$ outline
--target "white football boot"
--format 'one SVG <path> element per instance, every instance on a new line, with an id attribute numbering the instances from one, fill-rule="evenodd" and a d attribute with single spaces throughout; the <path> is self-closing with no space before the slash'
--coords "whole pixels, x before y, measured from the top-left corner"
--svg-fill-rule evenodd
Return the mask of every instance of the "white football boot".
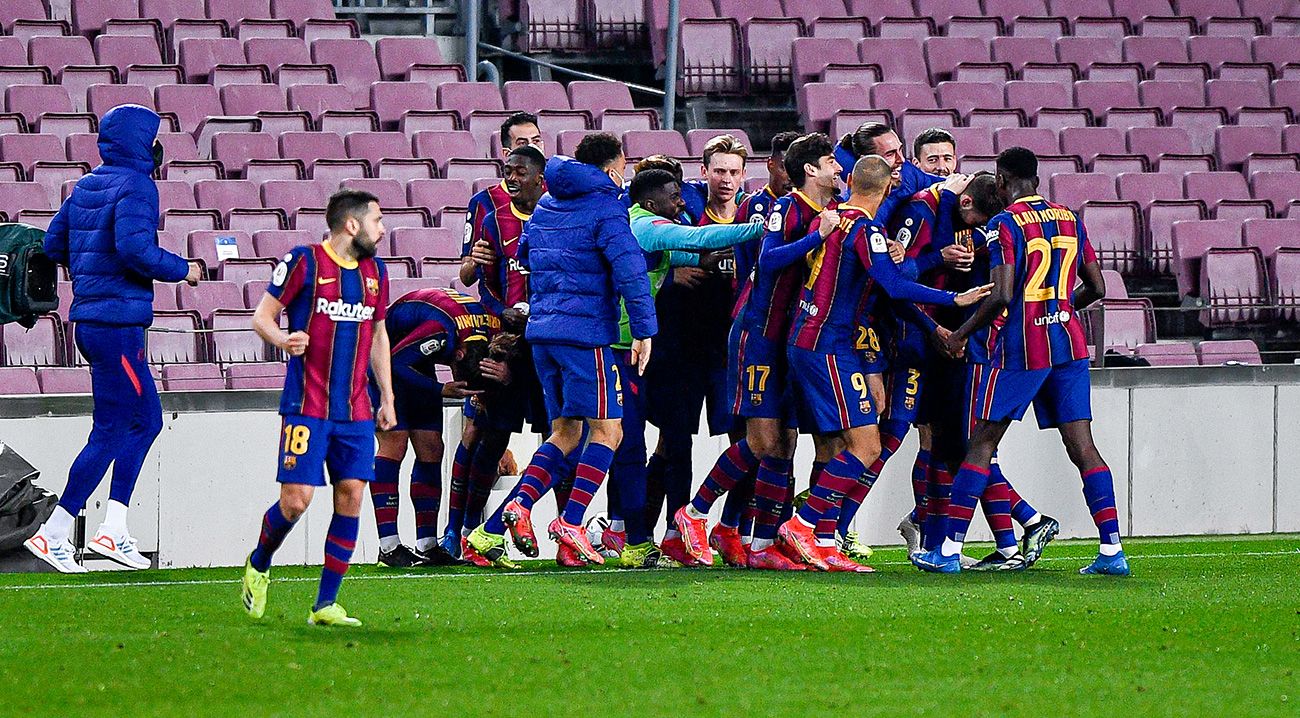
<path id="1" fill-rule="evenodd" d="M 75 549 L 70 541 L 65 539 L 62 543 L 54 544 L 46 534 L 43 525 L 35 535 L 25 541 L 24 546 L 34 555 L 47 563 L 61 573 L 72 574 L 87 573 L 89 570 L 75 561 Z"/>
<path id="2" fill-rule="evenodd" d="M 138 551 L 135 540 L 126 531 L 117 536 L 106 525 L 101 525 L 95 536 L 87 545 L 88 549 L 101 556 L 107 558 L 133 570 L 146 569 L 151 568 L 151 561 Z"/>

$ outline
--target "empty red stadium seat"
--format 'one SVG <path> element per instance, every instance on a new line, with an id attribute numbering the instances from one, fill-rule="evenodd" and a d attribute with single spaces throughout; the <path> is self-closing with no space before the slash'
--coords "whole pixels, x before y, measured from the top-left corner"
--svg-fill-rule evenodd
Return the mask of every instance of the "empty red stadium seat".
<path id="1" fill-rule="evenodd" d="M 1199 343 L 1196 348 L 1201 365 L 1216 366 L 1231 362 L 1246 364 L 1262 364 L 1262 359 L 1258 347 L 1252 339 L 1238 340 L 1204 341 Z"/>

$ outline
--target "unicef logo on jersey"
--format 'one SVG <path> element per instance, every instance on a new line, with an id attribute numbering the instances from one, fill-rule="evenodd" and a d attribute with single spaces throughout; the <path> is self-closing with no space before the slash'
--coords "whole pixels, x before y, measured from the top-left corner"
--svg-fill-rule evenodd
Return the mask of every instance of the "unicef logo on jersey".
<path id="1" fill-rule="evenodd" d="M 367 306 L 363 302 L 351 303 L 346 303 L 341 300 L 330 300 L 323 298 L 318 298 L 315 310 L 317 314 L 326 314 L 334 322 L 364 322 L 372 319 L 376 308 Z"/>
<path id="2" fill-rule="evenodd" d="M 1071 313 L 1065 310 L 1061 310 L 1043 317 L 1035 318 L 1034 325 L 1040 327 L 1068 323 L 1071 319 Z"/>

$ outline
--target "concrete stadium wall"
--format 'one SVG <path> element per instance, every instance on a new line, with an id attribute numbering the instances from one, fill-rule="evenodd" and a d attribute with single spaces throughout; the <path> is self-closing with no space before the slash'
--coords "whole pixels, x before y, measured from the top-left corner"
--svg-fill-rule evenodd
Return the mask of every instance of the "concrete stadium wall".
<path id="1" fill-rule="evenodd" d="M 1300 366 L 1094 370 L 1094 434 L 1114 474 L 1122 529 L 1127 536 L 1300 532 Z M 274 478 L 280 427 L 275 392 L 164 393 L 164 429 L 145 464 L 132 504 L 131 529 L 145 551 L 156 551 L 162 567 L 239 565 L 257 537 L 261 514 L 278 494 Z M 0 439 L 41 469 L 41 485 L 56 492 L 62 490 L 68 471 L 90 428 L 89 397 L 0 398 Z M 1067 460 L 1056 433 L 1040 431 L 1029 417 L 1012 428 L 999 455 L 1006 475 L 1029 502 L 1060 519 L 1065 537 L 1091 537 L 1095 532 L 1082 498 L 1078 475 Z M 899 544 L 894 527 L 911 505 L 910 471 L 917 444 L 914 432 L 888 467 L 857 518 L 857 527 L 871 545 Z M 328 495 L 322 495 L 276 557 L 281 564 L 319 563 L 330 510 Z M 725 437 L 702 437 L 696 443 L 693 474 L 702 478 L 725 445 Z M 366 509 L 358 547 L 358 561 L 374 561 L 377 551 L 373 515 Z M 85 514 L 88 532 L 101 521 L 109 485 L 107 478 L 92 498 Z M 511 447 L 521 468 L 538 444 L 537 436 L 516 437 Z M 797 454 L 800 487 L 805 486 L 812 445 L 804 440 Z M 539 529 L 554 517 L 554 503 L 545 498 L 534 515 Z M 413 539 L 413 516 L 405 500 L 399 523 L 404 538 Z M 459 411 L 447 409 L 447 435 L 453 443 L 460 432 Z M 488 503 L 496 506 L 515 481 L 510 477 L 501 480 Z M 972 534 L 976 540 L 990 536 L 980 517 Z M 593 503 L 592 514 L 605 508 L 605 491 Z M 450 449 L 443 464 L 444 478 L 450 474 Z M 543 556 L 554 555 L 545 538 Z"/>

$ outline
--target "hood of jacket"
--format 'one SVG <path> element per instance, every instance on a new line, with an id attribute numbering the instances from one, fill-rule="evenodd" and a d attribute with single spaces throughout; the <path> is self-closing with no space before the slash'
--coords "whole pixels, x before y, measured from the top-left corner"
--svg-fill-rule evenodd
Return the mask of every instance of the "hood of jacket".
<path id="1" fill-rule="evenodd" d="M 98 147 L 104 165 L 130 169 L 147 175 L 153 173 L 154 165 L 152 148 L 160 125 L 160 117 L 153 111 L 143 106 L 127 104 L 116 107 L 105 114 L 99 124 Z"/>
<path id="2" fill-rule="evenodd" d="M 617 201 L 621 190 L 604 171 L 592 165 L 580 162 L 570 157 L 555 155 L 548 162 L 544 174 L 548 193 L 557 199 L 570 200 L 593 194 L 606 194 L 612 199 Z"/>

